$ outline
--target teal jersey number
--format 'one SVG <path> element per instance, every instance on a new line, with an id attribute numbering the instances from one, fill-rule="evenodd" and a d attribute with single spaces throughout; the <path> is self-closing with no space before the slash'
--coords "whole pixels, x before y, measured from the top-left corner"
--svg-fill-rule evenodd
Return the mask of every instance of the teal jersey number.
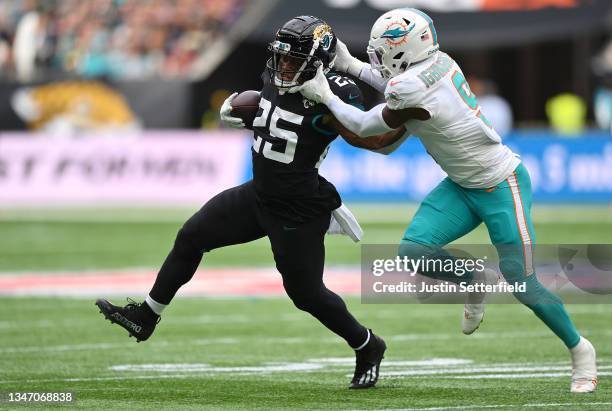
<path id="1" fill-rule="evenodd" d="M 471 90 L 468 83 L 462 73 L 457 71 L 453 74 L 452 79 L 454 86 L 465 103 L 473 110 L 477 111 L 476 115 L 489 127 L 492 128 L 491 122 L 482 114 L 482 110 L 478 104 L 477 97 Z"/>

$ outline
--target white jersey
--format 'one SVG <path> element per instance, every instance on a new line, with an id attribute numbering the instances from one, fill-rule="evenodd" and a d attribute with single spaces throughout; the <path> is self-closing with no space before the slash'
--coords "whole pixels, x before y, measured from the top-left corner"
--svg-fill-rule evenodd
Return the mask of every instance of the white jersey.
<path id="1" fill-rule="evenodd" d="M 500 137 L 483 114 L 477 101 L 476 96 L 472 94 L 460 68 L 455 61 L 443 52 L 438 52 L 435 57 L 416 65 L 405 72 L 391 79 L 385 88 L 385 98 L 389 108 L 396 110 L 412 107 L 419 107 L 427 110 L 432 117 L 426 121 L 413 120 L 406 123 L 406 128 L 421 140 L 428 152 L 454 182 L 466 188 L 487 188 L 495 186 L 507 178 L 520 163 L 518 156 L 502 143 Z"/>

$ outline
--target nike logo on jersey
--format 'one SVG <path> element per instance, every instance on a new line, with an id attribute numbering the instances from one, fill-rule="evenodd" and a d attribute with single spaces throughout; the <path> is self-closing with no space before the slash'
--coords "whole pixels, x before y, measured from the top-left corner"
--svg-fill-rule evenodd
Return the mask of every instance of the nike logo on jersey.
<path id="1" fill-rule="evenodd" d="M 355 99 L 359 97 L 359 95 L 355 95 L 349 94 L 348 99 L 351 100 Z"/>
<path id="2" fill-rule="evenodd" d="M 400 81 L 402 80 L 399 80 L 395 81 L 390 81 L 389 84 L 390 86 L 394 86 L 402 82 Z"/>

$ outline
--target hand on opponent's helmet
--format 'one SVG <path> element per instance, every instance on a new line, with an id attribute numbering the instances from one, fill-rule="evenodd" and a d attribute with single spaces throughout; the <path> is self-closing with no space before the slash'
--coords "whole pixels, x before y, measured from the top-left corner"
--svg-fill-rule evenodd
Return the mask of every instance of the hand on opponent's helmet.
<path id="1" fill-rule="evenodd" d="M 336 57 L 334 65 L 334 70 L 342 72 L 347 73 L 355 77 L 359 77 L 361 71 L 367 64 L 352 56 L 345 43 L 344 43 L 339 39 L 337 39 L 336 52 Z"/>
<path id="2" fill-rule="evenodd" d="M 307 99 L 314 102 L 327 105 L 334 96 L 324 72 L 322 64 L 317 69 L 316 74 L 313 78 L 298 86 L 293 87 L 288 91 L 291 93 L 299 92 Z"/>

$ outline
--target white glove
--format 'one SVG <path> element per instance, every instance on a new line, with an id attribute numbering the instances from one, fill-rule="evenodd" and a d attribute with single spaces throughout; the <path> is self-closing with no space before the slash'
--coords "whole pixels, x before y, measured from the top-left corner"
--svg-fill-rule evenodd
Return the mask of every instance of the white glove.
<path id="1" fill-rule="evenodd" d="M 245 124 L 241 118 L 231 116 L 232 107 L 231 102 L 239 93 L 235 92 L 227 98 L 224 102 L 220 109 L 220 117 L 223 122 L 229 127 L 234 128 L 245 128 Z"/>
<path id="2" fill-rule="evenodd" d="M 334 63 L 334 70 L 346 73 L 358 78 L 362 70 L 367 64 L 352 56 L 345 43 L 338 39 L 336 49 L 336 57 Z"/>
<path id="3" fill-rule="evenodd" d="M 301 85 L 289 89 L 289 93 L 295 93 L 299 91 L 305 98 L 316 103 L 329 104 L 334 95 L 329 86 L 328 81 L 323 71 L 323 66 L 320 65 L 314 78 L 305 82 Z"/>

